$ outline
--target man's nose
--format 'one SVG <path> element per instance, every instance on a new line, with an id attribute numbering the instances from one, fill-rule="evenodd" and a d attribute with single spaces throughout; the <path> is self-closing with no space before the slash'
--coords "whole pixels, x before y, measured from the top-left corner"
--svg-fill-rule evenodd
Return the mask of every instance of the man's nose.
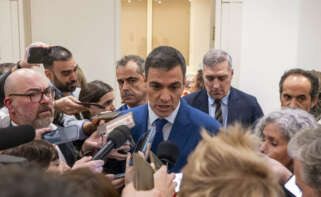
<path id="1" fill-rule="evenodd" d="M 122 89 L 127 90 L 129 89 L 129 83 L 125 81 L 124 82 L 122 86 Z"/>
<path id="2" fill-rule="evenodd" d="M 288 107 L 291 108 L 298 108 L 298 102 L 294 99 L 293 99 L 289 102 Z"/>
<path id="3" fill-rule="evenodd" d="M 170 100 L 171 96 L 170 95 L 170 91 L 168 89 L 164 88 L 160 93 L 160 100 L 163 102 L 168 102 Z"/>
<path id="4" fill-rule="evenodd" d="M 268 145 L 267 147 L 267 142 L 266 141 L 262 143 L 260 147 L 260 150 L 261 152 L 266 154 L 267 153 Z"/>
<path id="5" fill-rule="evenodd" d="M 113 110 L 114 112 L 115 108 L 114 104 L 111 104 L 110 109 L 112 112 Z"/>
<path id="6" fill-rule="evenodd" d="M 77 81 L 77 72 L 75 71 L 70 74 L 70 79 L 69 77 L 70 81 Z"/>
<path id="7" fill-rule="evenodd" d="M 52 102 L 53 105 L 53 98 L 52 97 L 45 94 L 43 94 L 40 101 L 38 101 L 42 104 Z"/>
<path id="8" fill-rule="evenodd" d="M 213 89 L 214 88 L 219 88 L 219 80 L 218 79 L 214 79 L 212 82 Z"/>

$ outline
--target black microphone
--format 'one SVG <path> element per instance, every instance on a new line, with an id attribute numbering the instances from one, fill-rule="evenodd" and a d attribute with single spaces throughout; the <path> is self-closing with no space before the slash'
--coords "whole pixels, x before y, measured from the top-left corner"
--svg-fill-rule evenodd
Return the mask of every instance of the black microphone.
<path id="1" fill-rule="evenodd" d="M 97 160 L 102 159 L 108 154 L 109 154 L 112 149 L 117 148 L 123 145 L 127 140 L 131 140 L 131 135 L 130 130 L 127 126 L 123 125 L 122 125 L 115 128 L 110 132 L 108 136 L 107 143 L 93 156 L 92 160 Z"/>
<path id="2" fill-rule="evenodd" d="M 35 137 L 35 130 L 32 126 L 28 125 L 23 125 L 21 126 L 12 127 L 4 128 L 0 128 L 0 150 L 2 150 L 18 146 L 19 145 L 32 141 Z"/>
<path id="3" fill-rule="evenodd" d="M 170 170 L 175 164 L 179 154 L 179 149 L 177 145 L 172 142 L 168 141 L 164 141 L 159 143 L 157 150 L 157 154 L 158 158 L 162 161 L 163 164 L 168 166 L 168 170 Z"/>

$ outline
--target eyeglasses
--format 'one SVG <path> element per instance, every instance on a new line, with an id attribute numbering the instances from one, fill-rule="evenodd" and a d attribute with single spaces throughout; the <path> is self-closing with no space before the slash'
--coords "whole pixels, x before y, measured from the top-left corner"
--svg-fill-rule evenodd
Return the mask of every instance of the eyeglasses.
<path id="1" fill-rule="evenodd" d="M 43 91 L 42 92 L 40 91 L 27 94 L 15 94 L 15 93 L 8 95 L 11 96 L 24 96 L 29 97 L 31 102 L 37 103 L 41 101 L 42 100 L 44 95 L 49 98 L 52 99 L 54 98 L 55 94 L 55 92 L 53 88 L 49 87 L 47 88 Z"/>

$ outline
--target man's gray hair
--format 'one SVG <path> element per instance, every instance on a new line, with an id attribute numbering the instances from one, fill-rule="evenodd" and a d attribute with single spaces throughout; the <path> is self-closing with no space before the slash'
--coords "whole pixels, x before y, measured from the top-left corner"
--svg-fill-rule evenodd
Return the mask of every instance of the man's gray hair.
<path id="1" fill-rule="evenodd" d="M 225 61 L 227 61 L 230 68 L 231 70 L 232 66 L 232 59 L 230 55 L 226 52 L 222 50 L 212 48 L 214 49 L 211 49 L 204 55 L 203 60 L 203 66 L 207 66 L 211 67 L 216 65 L 217 64 L 221 63 Z"/>
<path id="2" fill-rule="evenodd" d="M 116 66 L 116 70 L 118 67 L 122 67 L 126 66 L 126 64 L 130 61 L 132 61 L 136 63 L 137 65 L 137 73 L 140 74 L 144 74 L 144 68 L 145 64 L 144 66 L 145 61 L 142 57 L 135 55 L 129 55 L 122 57 L 118 62 L 117 60 Z"/>
<path id="3" fill-rule="evenodd" d="M 286 108 L 281 110 L 272 112 L 270 114 L 266 115 L 260 119 L 256 125 L 254 130 L 257 135 L 262 138 L 263 138 L 263 131 L 267 124 L 273 123 L 280 131 L 282 135 L 285 139 L 289 141 L 296 133 L 303 129 L 308 129 L 315 128 L 318 126 L 317 122 L 313 116 L 307 112 L 303 110 L 299 109 L 294 109 Z"/>
<path id="4" fill-rule="evenodd" d="M 301 163 L 300 175 L 301 175 L 303 182 L 313 188 L 316 192 L 321 193 L 321 187 L 320 189 L 321 181 L 321 127 L 311 129 L 307 129 L 299 133 L 293 137 L 290 141 L 288 145 L 288 152 L 291 157 L 298 159 Z"/>

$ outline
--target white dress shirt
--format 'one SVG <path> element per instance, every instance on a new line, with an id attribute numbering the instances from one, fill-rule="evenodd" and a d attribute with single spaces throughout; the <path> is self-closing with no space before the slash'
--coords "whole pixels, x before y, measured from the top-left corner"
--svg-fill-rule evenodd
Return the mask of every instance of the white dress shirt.
<path id="1" fill-rule="evenodd" d="M 167 120 L 167 122 L 163 128 L 163 137 L 165 141 L 168 140 L 171 130 L 178 112 L 180 105 L 180 101 L 176 108 L 168 117 L 166 117 L 162 118 Z M 154 124 L 155 120 L 160 119 L 162 119 L 154 113 L 150 106 L 149 101 L 148 104 L 148 131 L 152 126 L 156 126 Z"/>

